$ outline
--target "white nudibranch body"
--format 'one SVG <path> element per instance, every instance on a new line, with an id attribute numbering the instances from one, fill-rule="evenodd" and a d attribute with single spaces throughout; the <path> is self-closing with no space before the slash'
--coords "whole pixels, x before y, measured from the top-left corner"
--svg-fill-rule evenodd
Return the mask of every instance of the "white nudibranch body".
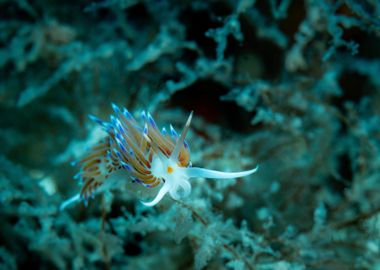
<path id="1" fill-rule="evenodd" d="M 163 184 L 156 197 L 153 201 L 149 202 L 144 202 L 142 203 L 148 206 L 152 206 L 158 203 L 164 196 L 168 191 L 172 198 L 177 200 L 181 198 L 185 197 L 189 195 L 191 191 L 191 186 L 188 180 L 189 178 L 186 173 L 186 169 L 181 167 L 177 165 L 177 163 L 169 158 L 167 159 L 161 160 L 157 157 L 154 157 L 152 164 L 152 174 L 156 177 L 163 179 Z"/>
<path id="2" fill-rule="evenodd" d="M 104 188 L 110 175 L 117 170 L 125 170 L 131 177 L 132 181 L 143 185 L 148 188 L 160 187 L 158 193 L 152 201 L 142 203 L 147 206 L 153 206 L 160 202 L 167 192 L 175 201 L 188 196 L 191 192 L 191 185 L 188 179 L 197 177 L 206 178 L 234 178 L 247 176 L 257 171 L 258 166 L 250 170 L 238 172 L 223 172 L 201 168 L 191 167 L 189 146 L 185 140 L 191 121 L 193 113 L 188 118 L 180 137 L 170 125 L 171 136 L 167 134 L 165 127 L 160 131 L 150 114 L 141 113 L 144 123 L 143 129 L 125 108 L 121 110 L 113 104 L 115 115 L 110 117 L 111 121 L 107 123 L 93 116 L 89 117 L 102 126 L 108 134 L 107 138 L 93 147 L 87 155 L 79 161 L 74 163 L 81 166 L 81 171 L 74 177 L 80 179 L 82 183 L 82 189 L 80 193 L 64 202 L 61 206 L 61 210 L 74 202 L 87 199 Z"/>

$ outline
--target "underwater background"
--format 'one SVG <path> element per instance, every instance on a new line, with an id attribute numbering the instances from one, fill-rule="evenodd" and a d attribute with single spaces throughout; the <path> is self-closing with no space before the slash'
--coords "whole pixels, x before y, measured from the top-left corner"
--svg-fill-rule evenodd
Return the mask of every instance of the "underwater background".
<path id="1" fill-rule="evenodd" d="M 380 269 L 380 2 L 376 0 L 266 0 L 193 1 L 115 0 L 87 1 L 1 0 L 0 8 L 0 269 L 262 269 L 300 270 L 305 269 Z M 259 164 L 260 168 L 255 174 L 239 179 L 191 179 L 192 191 L 189 197 L 176 201 L 167 196 L 155 207 L 146 207 L 140 202 L 154 197 L 158 188 L 146 188 L 126 178 L 119 181 L 113 188 L 95 196 L 87 204 L 79 203 L 59 211 L 61 203 L 79 192 L 80 188 L 73 177 L 79 170 L 71 162 L 80 158 L 106 134 L 101 127 L 88 118 L 89 113 L 107 121 L 112 111 L 111 102 L 126 108 L 138 119 L 142 110 L 150 111 L 160 127 L 171 124 L 180 131 L 192 109 L 194 116 L 187 138 L 191 151 L 191 160 L 194 165 L 222 171 L 248 170 Z"/>

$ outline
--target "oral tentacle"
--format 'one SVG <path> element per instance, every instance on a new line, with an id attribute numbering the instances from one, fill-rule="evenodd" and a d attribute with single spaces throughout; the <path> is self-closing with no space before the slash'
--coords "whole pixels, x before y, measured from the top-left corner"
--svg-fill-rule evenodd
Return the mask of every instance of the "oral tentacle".
<path id="1" fill-rule="evenodd" d="M 191 191 L 191 184 L 186 180 L 182 180 L 179 184 L 181 187 L 183 191 L 182 197 L 186 197 L 190 195 Z"/>
<path id="2" fill-rule="evenodd" d="M 196 177 L 207 178 L 215 178 L 220 179 L 231 178 L 235 178 L 247 176 L 254 173 L 258 170 L 258 166 L 254 167 L 256 168 L 250 170 L 238 172 L 224 172 L 202 168 L 195 167 L 187 168 L 186 171 L 186 175 L 190 178 Z"/>
<path id="3" fill-rule="evenodd" d="M 150 202 L 141 202 L 146 206 L 153 206 L 159 203 L 165 195 L 169 190 L 168 186 L 165 183 L 159 191 L 155 198 Z"/>

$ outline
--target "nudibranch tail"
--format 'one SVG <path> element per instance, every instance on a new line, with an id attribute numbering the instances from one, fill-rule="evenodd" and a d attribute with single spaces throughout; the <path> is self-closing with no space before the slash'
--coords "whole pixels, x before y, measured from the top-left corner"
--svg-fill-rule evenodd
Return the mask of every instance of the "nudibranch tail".
<path id="1" fill-rule="evenodd" d="M 64 201 L 60 206 L 60 211 L 62 211 L 68 206 L 81 200 L 80 194 L 78 194 L 74 196 L 69 199 Z"/>
<path id="2" fill-rule="evenodd" d="M 167 192 L 174 199 L 179 199 L 188 196 L 191 191 L 190 178 L 198 177 L 211 178 L 230 178 L 243 177 L 256 172 L 258 167 L 251 170 L 239 172 L 223 172 L 193 167 L 191 166 L 189 144 L 185 141 L 194 112 L 191 112 L 182 131 L 180 137 L 170 124 L 170 134 L 167 133 L 165 128 L 159 129 L 150 113 L 141 112 L 143 122 L 141 126 L 126 108 L 120 109 L 117 105 L 112 104 L 114 115 L 110 116 L 109 123 L 91 115 L 90 119 L 102 126 L 108 136 L 89 150 L 86 156 L 73 164 L 80 166 L 80 172 L 73 178 L 78 178 L 82 186 L 80 193 L 62 203 L 61 210 L 78 201 L 86 202 L 93 195 L 110 187 L 114 183 L 110 179 L 111 174 L 117 171 L 124 171 L 129 175 L 133 182 L 141 184 L 149 189 L 161 185 L 157 194 L 151 202 L 142 202 L 148 206 L 153 206 L 160 202 Z"/>

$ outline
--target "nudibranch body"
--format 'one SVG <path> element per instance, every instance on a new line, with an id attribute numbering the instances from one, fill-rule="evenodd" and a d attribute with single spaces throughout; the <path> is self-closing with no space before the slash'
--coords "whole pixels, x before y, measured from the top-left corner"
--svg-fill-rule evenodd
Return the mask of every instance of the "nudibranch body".
<path id="1" fill-rule="evenodd" d="M 195 177 L 212 178 L 235 178 L 249 175 L 257 171 L 258 166 L 250 170 L 238 172 L 223 172 L 201 168 L 192 167 L 190 160 L 190 153 L 189 146 L 185 139 L 190 126 L 193 113 L 191 112 L 183 130 L 179 136 L 170 124 L 170 135 L 164 128 L 160 131 L 151 115 L 143 111 L 141 115 L 144 123 L 143 127 L 139 125 L 126 108 L 121 109 L 113 103 L 112 106 L 115 114 L 111 115 L 109 123 L 91 115 L 90 119 L 101 125 L 108 135 L 106 138 L 90 149 L 86 156 L 74 164 L 80 166 L 80 172 L 74 177 L 80 179 L 82 186 L 79 194 L 61 204 L 61 210 L 71 203 L 82 200 L 86 202 L 93 195 L 101 189 L 113 173 L 120 170 L 126 171 L 134 182 L 141 184 L 148 188 L 153 188 L 161 185 L 156 197 L 151 202 L 142 202 L 147 206 L 155 206 L 168 193 L 175 200 L 188 196 L 191 191 L 191 185 L 188 180 Z"/>

